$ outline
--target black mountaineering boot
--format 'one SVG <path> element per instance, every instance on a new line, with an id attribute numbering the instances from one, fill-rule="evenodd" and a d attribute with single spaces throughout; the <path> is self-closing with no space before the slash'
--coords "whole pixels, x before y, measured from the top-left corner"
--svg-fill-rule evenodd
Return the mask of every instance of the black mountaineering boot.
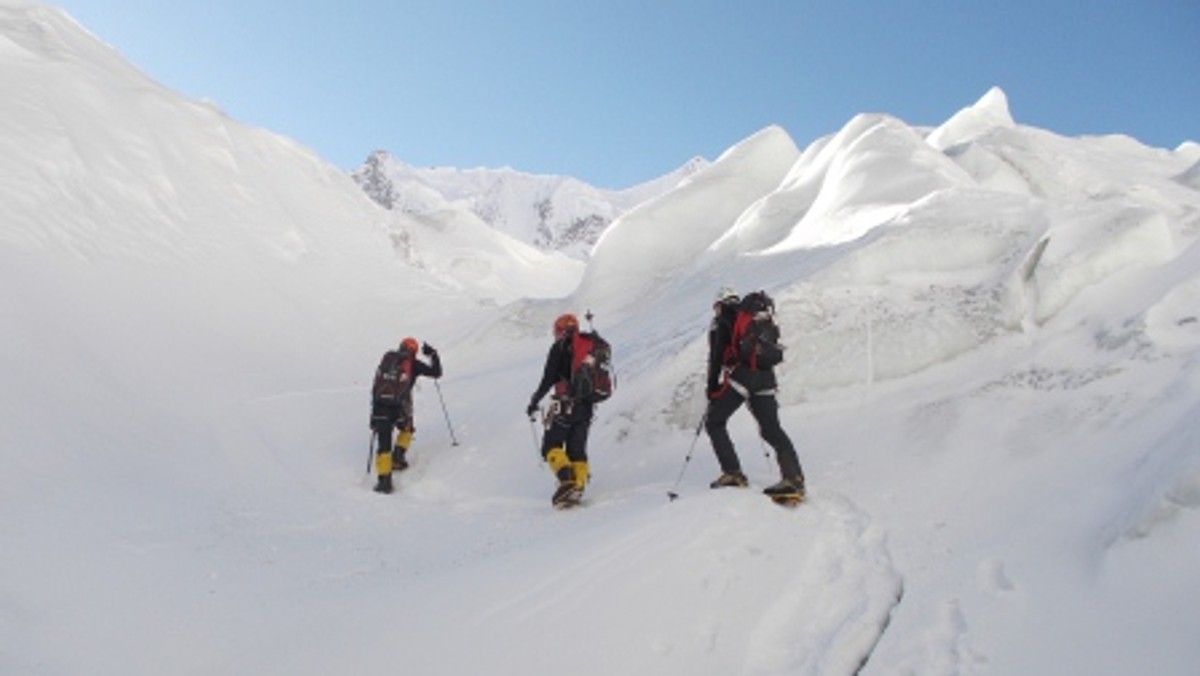
<path id="1" fill-rule="evenodd" d="M 582 491 L 572 480 L 560 483 L 552 497 L 552 505 L 560 509 L 578 505 L 582 496 Z"/>
<path id="2" fill-rule="evenodd" d="M 393 484 L 391 474 L 378 475 L 378 481 L 373 490 L 383 494 L 389 494 L 393 492 Z"/>
<path id="3" fill-rule="evenodd" d="M 764 489 L 763 493 L 773 498 L 785 498 L 795 500 L 803 500 L 806 496 L 804 476 L 796 476 L 798 477 L 784 478 L 779 482 Z"/>
<path id="4" fill-rule="evenodd" d="M 409 466 L 409 464 L 405 457 L 405 451 L 398 449 L 393 449 L 392 454 L 393 458 L 392 465 L 392 471 L 396 472 L 406 470 Z"/>
<path id="5" fill-rule="evenodd" d="M 559 469 L 556 473 L 559 483 L 552 497 L 552 504 L 559 509 L 578 505 L 581 498 L 583 490 L 579 483 L 577 483 L 574 469 L 570 464 Z"/>

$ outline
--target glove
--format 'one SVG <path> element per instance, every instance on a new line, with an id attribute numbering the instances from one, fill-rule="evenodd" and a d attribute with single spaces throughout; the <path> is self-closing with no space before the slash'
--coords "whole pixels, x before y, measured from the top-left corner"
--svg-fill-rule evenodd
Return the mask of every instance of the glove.
<path id="1" fill-rule="evenodd" d="M 426 342 L 422 344 L 421 352 L 426 356 L 431 356 L 436 353 L 436 349 L 434 348 Z"/>
<path id="2" fill-rule="evenodd" d="M 533 418 L 538 411 L 539 407 L 537 402 L 532 402 L 527 406 L 526 412 L 528 417 Z"/>

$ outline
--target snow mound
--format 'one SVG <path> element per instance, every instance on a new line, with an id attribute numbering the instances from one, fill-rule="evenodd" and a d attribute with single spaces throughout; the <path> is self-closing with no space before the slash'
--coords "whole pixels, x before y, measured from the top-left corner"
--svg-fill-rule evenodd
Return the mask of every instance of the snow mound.
<path id="1" fill-rule="evenodd" d="M 1179 183 L 1196 190 L 1200 190 L 1200 159 L 1198 161 L 1177 177 L 1176 179 Z"/>
<path id="2" fill-rule="evenodd" d="M 788 185 L 785 190 L 811 195 L 810 185 L 819 180 L 822 187 L 806 208 L 803 201 L 782 199 L 803 210 L 792 214 L 794 227 L 767 253 L 832 246 L 854 240 L 897 217 L 910 205 L 938 191 L 971 184 L 970 178 L 950 158 L 929 148 L 911 127 L 889 116 L 861 116 L 849 124 L 831 143 L 823 144 L 814 164 L 827 167 L 823 171 L 797 167 L 792 175 L 808 177 L 806 181 Z"/>
<path id="3" fill-rule="evenodd" d="M 776 187 L 800 153 L 786 132 L 777 127 L 769 127 L 728 150 L 711 165 L 688 178 L 675 190 L 639 206 L 612 224 L 598 241 L 579 286 L 572 296 L 572 303 L 578 307 L 589 307 L 607 316 L 616 315 L 620 309 L 645 304 L 665 283 L 686 271 L 703 252 L 722 235 L 745 209 Z M 686 227 L 673 227 L 679 223 L 687 223 Z"/>

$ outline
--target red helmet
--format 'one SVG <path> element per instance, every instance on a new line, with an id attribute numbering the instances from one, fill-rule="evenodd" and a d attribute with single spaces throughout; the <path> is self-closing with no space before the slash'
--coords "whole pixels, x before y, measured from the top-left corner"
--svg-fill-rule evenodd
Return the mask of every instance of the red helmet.
<path id="1" fill-rule="evenodd" d="M 415 355 L 419 348 L 419 343 L 414 337 L 406 337 L 401 341 L 400 346 L 401 351 L 410 354 Z"/>
<path id="2" fill-rule="evenodd" d="M 553 329 L 555 338 L 560 339 L 569 332 L 578 330 L 579 325 L 577 317 L 569 312 L 561 315 L 555 320 Z"/>

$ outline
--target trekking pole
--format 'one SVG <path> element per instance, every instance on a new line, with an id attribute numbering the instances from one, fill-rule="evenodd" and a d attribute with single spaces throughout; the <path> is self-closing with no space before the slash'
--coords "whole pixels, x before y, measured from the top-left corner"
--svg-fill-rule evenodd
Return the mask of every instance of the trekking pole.
<path id="1" fill-rule="evenodd" d="M 452 442 L 452 446 L 457 446 L 458 443 L 455 437 L 444 399 L 440 387 L 439 380 L 435 378 L 434 381 L 435 385 L 444 415 L 448 429 Z"/>
<path id="2" fill-rule="evenodd" d="M 679 497 L 675 490 L 679 487 L 687 467 L 692 457 L 697 442 L 707 417 L 707 410 L 701 418 L 696 430 L 695 435 L 675 483 L 668 492 L 669 501 L 673 501 Z"/>
<path id="3" fill-rule="evenodd" d="M 543 459 L 541 456 L 541 445 L 539 442 L 536 429 L 536 419 L 530 415 L 529 420 L 531 427 L 531 434 L 534 446 L 535 452 L 538 458 L 538 464 L 540 468 Z"/>
<path id="4" fill-rule="evenodd" d="M 373 428 L 369 436 L 368 457 L 366 473 L 369 478 L 373 464 L 374 456 L 374 445 L 376 434 Z"/>

